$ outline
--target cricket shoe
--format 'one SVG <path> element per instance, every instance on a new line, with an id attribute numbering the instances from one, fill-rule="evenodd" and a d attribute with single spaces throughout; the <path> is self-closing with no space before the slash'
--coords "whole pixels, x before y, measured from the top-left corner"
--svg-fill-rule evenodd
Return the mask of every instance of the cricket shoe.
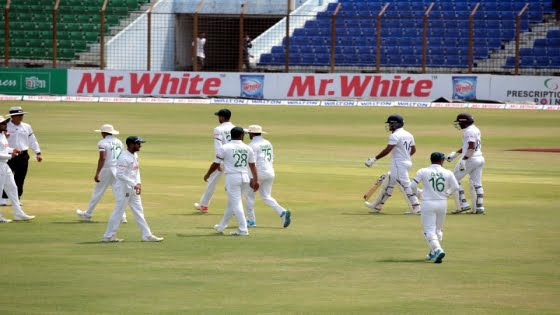
<path id="1" fill-rule="evenodd" d="M 365 205 L 365 206 L 369 208 L 370 209 L 371 209 L 370 213 L 380 213 L 382 209 L 380 208 L 375 208 L 377 207 L 373 204 L 375 203 L 367 202 L 366 200 Z"/>
<path id="2" fill-rule="evenodd" d="M 207 213 L 208 211 L 208 206 L 200 205 L 199 203 L 195 203 L 193 204 L 195 209 L 203 213 Z"/>
<path id="3" fill-rule="evenodd" d="M 476 208 L 475 212 L 472 213 L 476 214 L 480 214 L 484 215 L 485 214 L 485 210 L 482 206 L 481 208 Z"/>
<path id="4" fill-rule="evenodd" d="M 5 218 L 0 216 L 0 223 L 8 223 L 12 221 L 13 220 L 7 219 Z"/>
<path id="5" fill-rule="evenodd" d="M 154 235 L 149 235 L 149 236 L 142 238 L 142 242 L 160 242 L 164 240 L 164 238 L 162 237 L 158 237 Z"/>
<path id="6" fill-rule="evenodd" d="M 286 228 L 291 224 L 291 211 L 289 210 L 284 210 L 281 215 L 283 227 Z"/>
<path id="7" fill-rule="evenodd" d="M 87 212 L 79 209 L 76 210 L 76 215 L 82 220 L 80 221 L 91 222 L 92 222 L 92 216 L 87 214 Z"/>
<path id="8" fill-rule="evenodd" d="M 17 215 L 14 216 L 14 221 L 29 221 L 35 218 L 36 217 L 32 215 L 28 215 L 24 213 L 23 214 Z"/>
<path id="9" fill-rule="evenodd" d="M 436 257 L 434 252 L 430 251 L 426 256 L 426 258 L 424 258 L 428 261 L 432 261 L 435 260 L 435 256 Z"/>
<path id="10" fill-rule="evenodd" d="M 247 232 L 241 231 L 237 230 L 239 231 L 234 231 L 229 234 L 231 236 L 248 236 L 249 234 L 248 230 Z"/>
<path id="11" fill-rule="evenodd" d="M 215 224 L 217 225 L 214 225 L 214 230 L 215 228 L 216 232 L 221 233 L 223 233 L 224 229 L 225 230 L 227 226 L 223 227 L 222 228 L 219 224 Z"/>
<path id="12" fill-rule="evenodd" d="M 114 236 L 107 238 L 108 237 L 104 237 L 102 240 L 102 242 L 107 243 L 117 243 L 122 242 L 125 240 L 119 238 L 115 235 L 112 235 Z"/>
<path id="13" fill-rule="evenodd" d="M 8 204 L 8 199 L 4 198 L 3 197 L 0 201 L 0 206 L 7 206 Z"/>
<path id="14" fill-rule="evenodd" d="M 471 210 L 471 207 L 469 206 L 465 206 L 461 207 L 461 209 L 456 209 L 451 212 L 453 214 L 458 214 Z"/>
<path id="15" fill-rule="evenodd" d="M 123 216 L 121 219 L 121 223 L 126 224 L 128 223 L 126 216 Z"/>
<path id="16" fill-rule="evenodd" d="M 440 248 L 441 249 L 437 249 L 434 254 L 435 255 L 434 262 L 435 263 L 442 263 L 442 261 L 445 256 L 445 252 Z"/>
<path id="17" fill-rule="evenodd" d="M 247 220 L 247 227 L 256 227 L 257 225 L 256 226 L 256 221 L 252 220 Z"/>

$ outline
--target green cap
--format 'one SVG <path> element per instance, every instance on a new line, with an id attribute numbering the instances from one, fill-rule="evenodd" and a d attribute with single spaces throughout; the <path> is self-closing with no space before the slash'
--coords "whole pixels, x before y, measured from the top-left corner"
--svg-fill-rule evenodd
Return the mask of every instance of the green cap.
<path id="1" fill-rule="evenodd" d="M 445 155 L 443 153 L 439 152 L 433 152 L 430 157 L 430 159 L 432 162 L 439 161 L 445 159 Z"/>

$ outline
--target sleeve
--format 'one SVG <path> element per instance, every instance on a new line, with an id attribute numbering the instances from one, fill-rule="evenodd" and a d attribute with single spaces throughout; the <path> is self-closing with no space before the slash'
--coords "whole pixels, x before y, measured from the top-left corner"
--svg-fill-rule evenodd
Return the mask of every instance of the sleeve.
<path id="1" fill-rule="evenodd" d="M 99 141 L 97 145 L 98 146 L 98 150 L 101 152 L 106 152 L 107 150 L 107 149 L 104 145 L 103 141 Z"/>
<path id="2" fill-rule="evenodd" d="M 395 145 L 397 144 L 399 139 L 397 135 L 393 133 L 392 133 L 389 138 L 388 144 L 391 145 Z"/>
<path id="3" fill-rule="evenodd" d="M 127 158 L 120 158 L 117 162 L 117 169 L 116 178 L 125 182 L 126 182 L 129 187 L 133 187 L 137 184 L 131 178 L 126 175 L 130 172 L 130 171 L 129 167 L 130 163 Z"/>
<path id="4" fill-rule="evenodd" d="M 29 129 L 29 133 L 28 137 L 29 145 L 33 151 L 37 154 L 41 153 L 41 151 L 37 140 L 30 125 L 28 125 Z"/>
<path id="5" fill-rule="evenodd" d="M 411 182 L 411 189 L 414 194 L 416 194 L 418 190 L 418 185 L 422 180 L 422 169 L 421 169 L 419 170 L 418 170 L 415 176 Z"/>
<path id="6" fill-rule="evenodd" d="M 3 162 L 10 160 L 12 156 L 10 155 L 12 154 L 7 152 L 9 151 L 4 150 L 0 152 L 0 161 L 5 161 Z"/>
<path id="7" fill-rule="evenodd" d="M 256 163 L 256 158 L 255 153 L 252 147 L 249 146 L 248 149 L 248 162 L 251 163 Z"/>
<path id="8" fill-rule="evenodd" d="M 136 173 L 136 181 L 135 185 L 137 184 L 141 184 L 140 165 L 139 167 L 139 164 L 138 157 L 135 152 L 135 157 L 138 165 L 138 169 Z"/>
<path id="9" fill-rule="evenodd" d="M 222 147 L 223 145 L 222 133 L 220 132 L 219 128 L 215 128 L 213 133 L 214 143 L 214 147 L 216 155 L 218 153 L 218 149 Z"/>
<path id="10" fill-rule="evenodd" d="M 447 172 L 447 175 L 449 179 L 449 187 L 447 191 L 450 194 L 454 192 L 455 191 L 459 191 L 460 189 L 457 179 L 456 179 L 454 174 L 451 172 Z"/>
<path id="11" fill-rule="evenodd" d="M 221 164 L 223 161 L 225 157 L 225 149 L 224 151 L 223 147 L 220 147 L 219 149 L 218 147 L 215 158 L 213 162 L 216 163 Z"/>
<path id="12" fill-rule="evenodd" d="M 469 131 L 466 130 L 464 134 L 464 140 L 467 142 L 475 142 L 476 144 L 476 137 L 475 133 L 469 130 Z M 463 153 L 465 153 L 464 151 Z"/>

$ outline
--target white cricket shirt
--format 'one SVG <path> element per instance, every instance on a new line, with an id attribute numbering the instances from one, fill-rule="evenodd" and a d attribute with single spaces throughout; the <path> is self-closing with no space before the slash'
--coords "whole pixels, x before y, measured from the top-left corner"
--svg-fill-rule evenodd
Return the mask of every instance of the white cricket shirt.
<path id="1" fill-rule="evenodd" d="M 197 57 L 205 58 L 205 56 L 204 47 L 206 42 L 206 38 L 202 38 L 202 39 L 197 37 Z"/>
<path id="2" fill-rule="evenodd" d="M 100 140 L 97 145 L 100 152 L 106 152 L 106 158 L 104 163 L 103 168 L 115 168 L 117 164 L 117 160 L 122 153 L 124 149 L 123 150 L 123 145 L 121 141 L 111 135 L 107 135 L 104 139 Z"/>
<path id="3" fill-rule="evenodd" d="M 274 175 L 274 167 L 273 169 L 274 155 L 273 148 L 272 144 L 261 136 L 255 136 L 249 144 L 249 145 L 253 150 L 255 154 L 256 160 L 256 167 L 260 178 L 260 174 L 269 174 Z"/>
<path id="4" fill-rule="evenodd" d="M 226 122 L 222 123 L 214 129 L 213 135 L 214 139 L 214 145 L 215 153 L 217 153 L 219 148 L 226 144 L 226 143 L 230 142 L 231 138 L 231 129 L 235 127 L 231 122 Z"/>
<path id="5" fill-rule="evenodd" d="M 412 134 L 402 128 L 399 128 L 392 133 L 389 138 L 388 145 L 395 145 L 391 152 L 393 162 L 410 162 L 411 160 L 410 151 L 412 146 L 415 145 L 414 140 Z"/>
<path id="6" fill-rule="evenodd" d="M 12 158 L 12 156 L 13 148 L 10 147 L 6 138 L 3 132 L 0 132 L 0 163 L 7 163 L 8 160 Z"/>
<path id="7" fill-rule="evenodd" d="M 132 154 L 128 150 L 124 150 L 117 160 L 117 172 L 116 174 L 117 182 L 120 181 L 123 183 L 125 183 L 128 188 L 132 189 L 136 184 L 141 183 L 141 181 L 139 169 L 138 156 L 136 153 Z"/>
<path id="8" fill-rule="evenodd" d="M 248 174 L 249 172 L 248 163 L 255 163 L 255 155 L 253 149 L 248 145 L 244 143 L 240 140 L 233 140 L 221 147 L 216 155 L 214 162 L 217 163 L 224 163 L 224 173 L 226 174 L 243 173 Z"/>
<path id="9" fill-rule="evenodd" d="M 450 193 L 459 189 L 458 183 L 453 173 L 438 164 L 433 164 L 428 167 L 419 170 L 413 180 L 417 183 L 422 183 L 423 187 L 422 198 L 424 200 L 447 200 Z"/>
<path id="10" fill-rule="evenodd" d="M 469 147 L 469 142 L 475 142 L 475 148 L 472 157 L 478 157 L 482 156 L 482 148 L 481 135 L 480 131 L 474 124 L 464 129 L 462 140 L 462 152 L 463 156 L 466 154 Z"/>
<path id="11" fill-rule="evenodd" d="M 33 132 L 32 128 L 29 124 L 22 122 L 18 125 L 15 125 L 11 120 L 7 125 L 7 129 L 10 136 L 8 140 L 10 147 L 19 149 L 22 151 L 28 150 L 30 148 L 37 154 L 41 152 L 38 142 Z"/>

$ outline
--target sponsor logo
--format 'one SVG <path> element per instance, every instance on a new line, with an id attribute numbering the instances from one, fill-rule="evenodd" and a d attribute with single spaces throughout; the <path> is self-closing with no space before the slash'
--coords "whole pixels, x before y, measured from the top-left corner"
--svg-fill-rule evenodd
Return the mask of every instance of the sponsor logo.
<path id="1" fill-rule="evenodd" d="M 17 85 L 17 80 L 0 80 L 0 87 L 13 87 Z"/>
<path id="2" fill-rule="evenodd" d="M 264 75 L 240 75 L 240 79 L 241 91 L 240 96 L 242 97 L 249 98 L 260 99 L 264 98 L 264 79 L 265 81 Z"/>
<path id="3" fill-rule="evenodd" d="M 36 76 L 32 76 L 30 77 L 26 77 L 25 80 L 25 85 L 27 89 L 32 90 L 43 88 L 46 88 L 46 80 L 41 80 L 37 77 Z"/>
<path id="4" fill-rule="evenodd" d="M 544 81 L 544 85 L 547 89 L 552 91 L 556 91 L 560 90 L 560 79 L 558 78 L 549 78 Z"/>
<path id="5" fill-rule="evenodd" d="M 453 94 L 452 98 L 455 99 L 465 100 L 476 99 L 476 93 L 477 77 L 473 76 L 466 77 L 464 76 L 458 77 L 454 76 L 452 77 L 453 87 Z"/>

